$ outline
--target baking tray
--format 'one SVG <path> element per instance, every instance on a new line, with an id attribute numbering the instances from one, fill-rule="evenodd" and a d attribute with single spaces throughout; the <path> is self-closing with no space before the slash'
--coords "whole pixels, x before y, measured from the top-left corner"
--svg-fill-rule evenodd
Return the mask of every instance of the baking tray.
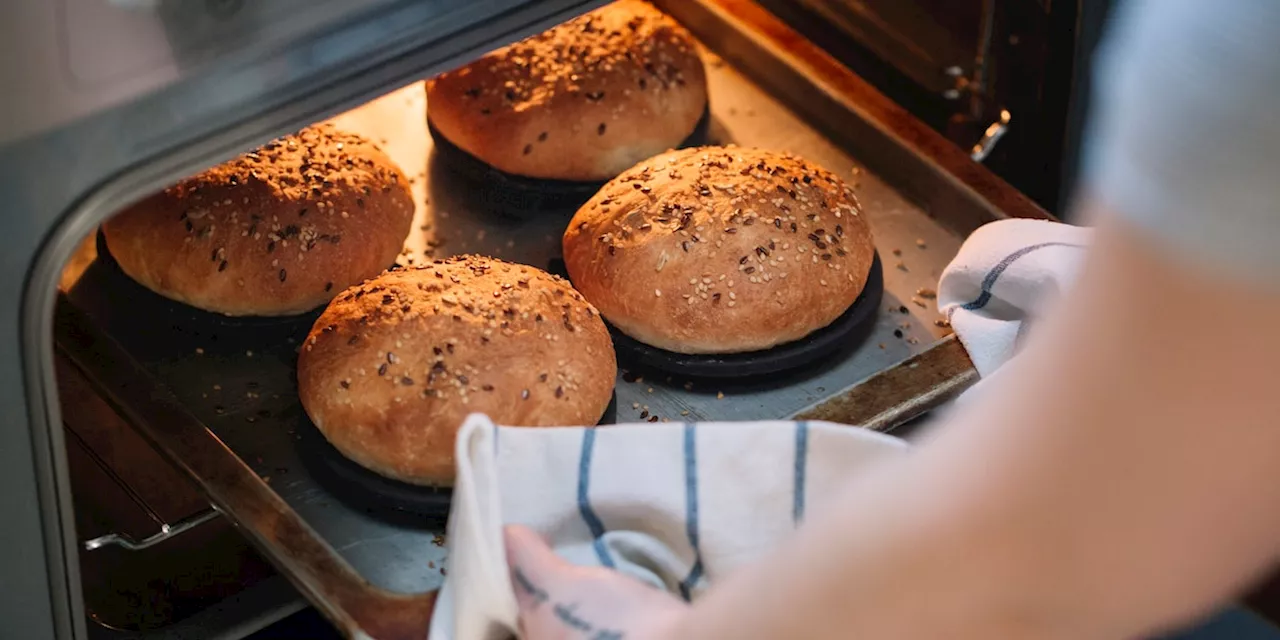
<path id="1" fill-rule="evenodd" d="M 711 141 L 792 151 L 844 176 L 858 190 L 884 261 L 884 296 L 869 337 L 800 372 L 729 381 L 688 380 L 622 365 L 617 387 L 618 421 L 740 420 L 810 415 L 889 429 L 943 401 L 973 381 L 972 367 L 940 318 L 928 293 L 968 232 L 985 222 L 1009 216 L 1048 217 L 1042 210 L 749 0 L 675 0 L 661 4 L 705 43 L 712 109 Z M 112 274 L 109 263 L 87 242 L 56 306 L 57 345 L 126 419 L 175 461 L 310 600 L 349 637 L 421 638 L 446 567 L 442 521 L 408 514 L 355 507 L 330 495 L 311 476 L 299 457 L 297 438 L 308 423 L 295 394 L 295 353 L 314 316 L 254 322 L 227 321 L 165 301 Z M 558 256 L 560 234 L 572 211 L 518 221 L 482 212 L 483 194 L 465 191 L 435 158 L 425 122 L 425 94 L 419 82 L 334 118 L 338 125 L 376 139 L 406 172 L 419 205 L 414 227 L 399 261 L 406 265 L 449 254 L 477 252 L 546 268 Z"/>

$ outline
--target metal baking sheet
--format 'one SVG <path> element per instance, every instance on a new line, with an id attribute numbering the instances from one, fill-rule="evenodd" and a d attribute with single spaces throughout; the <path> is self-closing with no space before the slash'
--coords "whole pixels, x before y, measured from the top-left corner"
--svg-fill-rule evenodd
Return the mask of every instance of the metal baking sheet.
<path id="1" fill-rule="evenodd" d="M 703 52 L 709 73 L 712 142 L 792 151 L 839 174 L 853 184 L 869 218 L 884 265 L 885 294 L 869 338 L 801 372 L 735 381 L 689 380 L 622 366 L 617 384 L 618 421 L 742 420 L 785 417 L 831 404 L 856 383 L 924 352 L 947 334 L 928 293 L 961 242 L 961 234 L 976 223 L 1000 217 L 1010 202 L 1034 216 L 1015 192 L 950 147 L 904 112 L 885 119 L 883 100 L 807 43 L 746 0 L 700 0 L 665 4 L 712 48 Z M 113 274 L 109 263 L 87 242 L 75 268 L 79 276 L 64 279 L 65 299 L 106 337 L 69 339 L 64 349 L 89 351 L 76 362 L 111 387 L 114 372 L 144 373 L 149 381 L 113 381 L 121 404 L 154 402 L 183 429 L 153 424 L 149 434 L 176 457 L 193 456 L 185 467 L 203 486 L 226 491 L 220 507 L 238 521 L 332 619 L 348 628 L 378 616 L 360 607 L 389 612 L 429 603 L 396 595 L 422 594 L 438 587 L 446 570 L 441 522 L 409 515 L 375 511 L 328 495 L 310 476 L 296 446 L 301 430 L 311 428 L 295 394 L 295 354 L 314 317 L 252 321 L 222 320 L 155 297 Z M 436 159 L 426 127 L 424 86 L 417 82 L 333 119 L 338 126 L 377 140 L 408 174 L 418 205 L 414 227 L 399 261 L 407 266 L 445 254 L 481 253 L 545 268 L 559 255 L 559 238 L 572 210 L 519 221 L 481 212 L 478 195 L 460 188 Z M 114 347 L 113 340 L 133 362 L 100 362 Z M 240 461 L 266 485 L 245 481 Z M 253 509 L 235 503 L 230 494 L 254 499 Z M 725 58 L 754 70 L 750 79 Z M 227 473 L 205 473 L 221 463 Z M 225 444 L 235 458 L 214 450 Z M 207 447 L 188 440 L 207 437 Z M 808 86 L 813 96 L 793 91 Z M 405 614 L 406 626 L 418 619 Z"/>

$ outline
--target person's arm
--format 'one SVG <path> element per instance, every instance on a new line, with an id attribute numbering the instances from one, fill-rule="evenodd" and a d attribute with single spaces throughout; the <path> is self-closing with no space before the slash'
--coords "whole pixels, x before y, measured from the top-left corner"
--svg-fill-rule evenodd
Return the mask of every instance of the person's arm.
<path id="1" fill-rule="evenodd" d="M 1280 552 L 1280 439 L 1280 296 L 1192 272 L 1118 223 L 1106 222 L 1098 231 L 1096 246 L 1077 286 L 1006 375 L 897 468 L 855 486 L 826 520 L 813 523 L 768 562 L 731 577 L 695 606 L 674 638 L 862 637 L 871 638 L 1121 638 L 1184 621 L 1238 591 Z"/>
<path id="2" fill-rule="evenodd" d="M 852 486 L 832 512 L 809 522 L 775 554 L 716 584 L 691 608 L 607 572 L 567 567 L 525 534 L 511 537 L 511 564 L 555 602 L 570 605 L 597 628 L 623 630 L 631 638 L 1120 638 L 1182 622 L 1228 597 L 1274 563 L 1280 547 L 1280 278 L 1280 58 L 1273 51 L 1280 34 L 1280 4 L 1270 0 L 1128 0 L 1119 32 L 1111 33 L 1091 126 L 1085 181 L 1093 194 L 1079 207 L 1101 223 L 1081 277 L 1032 335 L 1026 350 L 984 386 L 983 394 L 902 462 Z M 529 638 L 592 637 L 569 629 L 527 596 L 520 602 Z"/>
<path id="3" fill-rule="evenodd" d="M 1185 621 L 1239 590 L 1280 552 L 1280 331 L 1280 295 L 1204 275 L 1117 222 L 1103 222 L 1080 281 L 1024 351 L 978 400 L 900 464 L 854 484 L 823 519 L 810 522 L 776 554 L 714 586 L 698 604 L 635 637 L 708 638 L 1122 638 Z M 616 594 L 595 584 L 609 575 L 562 566 L 534 571 L 540 584 L 560 585 L 560 597 L 597 612 L 602 623 L 636 619 L 635 613 L 620 616 L 614 602 L 591 603 L 594 593 L 609 601 Z M 526 615 L 556 623 L 527 607 Z M 511 556 L 518 571 L 523 550 Z"/>

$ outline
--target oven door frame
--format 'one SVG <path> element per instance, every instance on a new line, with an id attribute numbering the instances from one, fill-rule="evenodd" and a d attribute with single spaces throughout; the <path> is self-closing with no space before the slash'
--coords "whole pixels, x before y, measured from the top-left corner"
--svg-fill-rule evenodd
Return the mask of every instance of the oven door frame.
<path id="1" fill-rule="evenodd" d="M 7 305 L 0 316 L 0 407 L 0 459 L 0 512 L 10 519 L 0 530 L 0 622 L 31 640 L 88 638 L 79 575 L 76 535 L 53 362 L 53 318 L 59 275 L 77 246 L 103 219 L 147 194 L 280 135 L 361 104 L 389 90 L 422 79 L 606 3 L 602 0 L 508 0 L 484 4 L 453 0 L 430 3 L 400 0 L 288 43 L 258 42 L 133 102 L 98 113 L 61 128 L 17 140 L 0 147 L 0 254 L 0 293 Z M 219 101 L 206 99 L 230 92 L 234 97 Z"/>

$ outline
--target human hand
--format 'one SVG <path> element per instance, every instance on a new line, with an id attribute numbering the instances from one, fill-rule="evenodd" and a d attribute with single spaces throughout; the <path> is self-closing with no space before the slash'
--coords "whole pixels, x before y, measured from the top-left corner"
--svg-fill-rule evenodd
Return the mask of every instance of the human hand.
<path id="1" fill-rule="evenodd" d="M 675 627 L 690 608 L 683 601 L 615 571 L 600 567 L 581 567 L 569 564 L 557 556 L 536 533 L 524 527 L 508 526 L 504 531 L 507 559 L 519 609 L 520 636 L 525 640 L 658 640 L 675 637 Z"/>

